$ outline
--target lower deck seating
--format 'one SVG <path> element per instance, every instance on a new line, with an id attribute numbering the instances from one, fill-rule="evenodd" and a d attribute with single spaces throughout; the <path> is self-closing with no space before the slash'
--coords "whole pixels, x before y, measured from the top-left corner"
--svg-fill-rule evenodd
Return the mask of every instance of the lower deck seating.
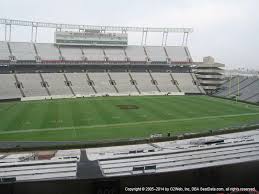
<path id="1" fill-rule="evenodd" d="M 158 87 L 161 91 L 162 92 L 178 92 L 178 90 L 172 79 L 172 76 L 171 78 L 170 73 L 152 73 L 153 78 L 157 81 Z"/>
<path id="2" fill-rule="evenodd" d="M 0 74 L 0 99 L 7 99 L 20 98 L 21 96 L 21 94 L 19 90 L 16 85 L 16 81 L 14 75 L 12 74 Z"/>
<path id="3" fill-rule="evenodd" d="M 97 93 L 102 94 L 107 94 L 116 93 L 116 91 L 113 85 L 111 85 L 110 80 L 107 73 L 103 72 L 105 73 L 88 73 L 89 78 L 93 81 L 94 88 L 96 89 Z"/>
<path id="4" fill-rule="evenodd" d="M 141 93 L 149 93 L 149 92 L 153 93 L 158 92 L 158 91 L 154 82 L 152 82 L 152 79 L 150 75 L 148 74 L 150 73 L 131 73 L 132 78 L 136 81 L 136 84 Z"/>
<path id="5" fill-rule="evenodd" d="M 178 82 L 178 85 L 182 92 L 189 93 L 200 93 L 199 89 L 198 88 L 196 84 L 195 86 L 195 84 L 190 73 L 172 73 L 173 78 Z"/>
<path id="6" fill-rule="evenodd" d="M 239 95 L 240 95 L 240 99 L 243 100 L 249 99 L 249 98 L 254 96 L 257 95 L 259 88 L 259 79 L 255 78 L 253 80 L 252 78 L 250 84 L 243 88 L 240 88 Z"/>
<path id="7" fill-rule="evenodd" d="M 132 93 L 136 93 L 138 92 L 133 84 L 132 85 L 131 79 L 128 73 L 124 72 L 125 73 L 121 73 L 117 72 L 119 73 L 112 72 L 114 73 L 110 73 L 111 77 L 115 82 L 117 88 L 120 94 L 121 93 L 125 94 Z"/>
<path id="8" fill-rule="evenodd" d="M 246 100 L 250 101 L 248 102 L 259 103 L 259 93 L 256 94 L 256 95 Z"/>
<path id="9" fill-rule="evenodd" d="M 66 75 L 68 79 L 71 83 L 71 86 L 73 90 L 76 95 L 82 95 L 82 96 L 86 95 L 90 95 L 95 93 L 94 91 L 89 84 L 86 74 L 87 73 L 66 73 Z"/>
<path id="10" fill-rule="evenodd" d="M 237 76 L 231 78 L 222 85 L 216 93 L 215 91 L 215 96 L 231 98 L 238 96 L 238 99 L 251 102 L 257 103 L 259 100 L 259 78 L 256 76 L 249 77 L 243 76 Z"/>
<path id="11" fill-rule="evenodd" d="M 45 86 L 44 88 L 42 82 L 40 75 L 38 74 L 32 74 L 26 73 L 28 74 L 17 74 L 18 81 L 22 83 L 23 87 L 22 89 L 26 97 L 27 96 L 48 96 Z"/>
<path id="12" fill-rule="evenodd" d="M 247 77 L 242 77 L 238 78 L 236 77 L 234 78 L 233 78 L 226 83 L 225 82 L 224 89 L 217 94 L 215 95 L 220 96 L 230 96 L 234 94 L 239 90 L 238 87 L 241 88 L 245 87 L 247 85 L 253 81 L 253 80 L 245 78 Z"/>
<path id="13" fill-rule="evenodd" d="M 97 72 L 94 71 L 86 73 L 81 72 L 73 73 L 16 73 L 17 80 L 21 87 L 21 91 L 17 86 L 14 74 L 0 74 L 0 99 L 20 98 L 23 92 L 25 97 L 37 97 L 48 96 L 48 95 L 57 97 L 60 96 L 80 96 L 103 95 L 107 94 L 112 95 L 123 94 L 121 95 L 138 94 L 156 94 L 160 93 L 162 94 L 172 92 L 179 92 L 177 87 L 181 87 L 181 92 L 190 93 L 200 93 L 196 85 L 194 84 L 190 73 L 172 73 L 173 77 L 171 77 L 170 73 L 164 72 L 153 72 L 149 73 L 144 71 L 140 72 Z M 179 85 L 175 85 L 176 81 Z M 172 80 L 175 79 L 175 82 Z"/>
<path id="14" fill-rule="evenodd" d="M 72 95 L 72 94 L 69 88 L 66 84 L 66 81 L 63 73 L 42 73 L 44 80 L 47 84 L 49 90 L 52 96 L 53 95 Z"/>

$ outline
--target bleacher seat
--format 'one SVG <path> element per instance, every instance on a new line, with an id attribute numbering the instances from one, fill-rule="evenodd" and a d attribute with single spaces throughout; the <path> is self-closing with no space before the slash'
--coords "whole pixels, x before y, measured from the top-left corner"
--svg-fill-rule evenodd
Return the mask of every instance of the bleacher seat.
<path id="1" fill-rule="evenodd" d="M 48 96 L 46 89 L 42 86 L 42 81 L 39 74 L 33 73 L 28 73 L 24 74 L 16 74 L 18 79 L 23 85 L 23 92 L 24 92 L 26 97 L 41 96 Z"/>
<path id="2" fill-rule="evenodd" d="M 178 82 L 178 85 L 182 92 L 189 93 L 200 93 L 199 89 L 198 89 L 197 85 L 195 85 L 192 78 L 190 73 L 172 73 L 173 78 Z"/>
<path id="3" fill-rule="evenodd" d="M 152 73 L 153 78 L 157 81 L 158 86 L 162 93 L 163 92 L 178 92 L 178 91 L 177 87 L 173 84 L 173 81 L 170 75 L 170 73 Z"/>
<path id="4" fill-rule="evenodd" d="M 48 88 L 52 96 L 53 95 L 71 95 L 72 97 L 72 94 L 69 88 L 66 84 L 65 81 L 66 81 L 64 77 L 63 73 L 42 73 L 42 75 L 44 79 L 45 82 L 47 82 Z"/>
<path id="5" fill-rule="evenodd" d="M 7 42 L 0 42 L 0 61 L 9 61 L 9 59 L 10 53 L 8 47 Z"/>
<path id="6" fill-rule="evenodd" d="M 239 89 L 240 94 L 242 89 L 246 88 L 246 86 L 248 86 L 258 78 L 254 77 L 248 77 L 250 78 L 243 76 L 238 77 L 234 77 L 230 80 L 221 86 L 222 88 L 218 93 L 214 94 L 217 96 L 221 96 L 224 97 L 236 95 L 238 92 Z M 249 86 L 247 89 L 249 90 Z M 223 86 L 224 88 L 223 90 Z"/>
<path id="7" fill-rule="evenodd" d="M 107 73 L 105 72 L 103 73 L 88 73 L 88 74 L 90 78 L 94 83 L 94 86 L 97 91 L 97 93 L 102 94 L 109 94 L 116 93 L 115 88 L 110 84 L 110 80 Z"/>
<path id="8" fill-rule="evenodd" d="M 147 52 L 147 56 L 149 57 L 152 62 L 166 62 L 167 60 L 167 58 L 164 48 L 160 46 L 145 46 L 146 52 Z"/>
<path id="9" fill-rule="evenodd" d="M 152 78 L 150 77 L 149 73 L 141 73 L 133 72 L 135 73 L 131 73 L 133 79 L 136 80 L 138 89 L 141 91 L 139 92 L 150 93 L 158 92 L 158 91 L 156 87 L 152 82 Z"/>
<path id="10" fill-rule="evenodd" d="M 83 56 L 81 49 L 78 47 L 60 47 L 61 53 L 64 58 L 64 60 L 71 61 L 82 61 L 84 57 Z"/>
<path id="11" fill-rule="evenodd" d="M 258 95 L 253 96 L 253 97 L 248 99 L 249 102 L 258 103 L 259 103 L 259 93 L 256 94 Z"/>
<path id="12" fill-rule="evenodd" d="M 240 97 L 238 97 L 242 100 L 245 100 L 250 98 L 251 97 L 253 97 L 258 94 L 259 86 L 259 79 L 255 77 L 253 78 L 247 78 L 251 80 L 250 84 L 243 88 L 238 87 L 242 90 L 239 91 L 240 95 Z M 251 98 L 252 99 L 254 98 Z"/>
<path id="13" fill-rule="evenodd" d="M 166 46 L 165 48 L 169 58 L 170 58 L 172 62 L 189 62 L 189 57 L 185 49 L 185 47 L 179 46 Z"/>
<path id="14" fill-rule="evenodd" d="M 127 46 L 125 50 L 126 53 L 128 58 L 129 58 L 130 61 L 135 62 L 146 62 L 146 55 L 143 47 L 139 46 Z"/>
<path id="15" fill-rule="evenodd" d="M 91 87 L 88 82 L 88 80 L 86 76 L 86 73 L 66 73 L 68 80 L 70 80 L 72 85 L 71 86 L 76 95 L 82 95 L 82 96 L 86 95 L 90 95 L 95 93 Z"/>
<path id="16" fill-rule="evenodd" d="M 5 99 L 20 98 L 21 96 L 21 94 L 19 90 L 16 86 L 16 81 L 13 74 L 0 74 L 0 99 Z"/>
<path id="17" fill-rule="evenodd" d="M 135 87 L 136 86 L 132 85 L 131 81 L 129 80 L 131 80 L 129 74 L 125 72 L 124 73 L 120 72 L 122 73 L 117 72 L 114 72 L 110 73 L 112 79 L 115 80 L 116 84 L 116 86 L 118 89 L 119 93 L 126 94 L 132 93 L 136 93 L 138 92 Z"/>
<path id="18" fill-rule="evenodd" d="M 35 61 L 36 59 L 35 60 L 36 55 L 34 47 L 32 43 L 22 42 L 11 42 L 9 43 L 13 56 L 15 56 L 16 60 L 19 61 Z"/>
<path id="19" fill-rule="evenodd" d="M 40 55 L 41 60 L 46 61 L 59 61 L 61 56 L 60 55 L 58 48 L 53 44 L 45 43 L 37 43 L 35 44 L 37 49 L 37 50 L 39 57 Z"/>
<path id="20" fill-rule="evenodd" d="M 105 61 L 105 58 L 104 53 L 102 48 L 83 48 L 84 55 L 87 59 L 89 61 Z"/>
<path id="21" fill-rule="evenodd" d="M 126 58 L 123 48 L 107 48 L 106 50 L 105 48 L 105 53 L 108 58 L 109 61 L 126 61 Z"/>

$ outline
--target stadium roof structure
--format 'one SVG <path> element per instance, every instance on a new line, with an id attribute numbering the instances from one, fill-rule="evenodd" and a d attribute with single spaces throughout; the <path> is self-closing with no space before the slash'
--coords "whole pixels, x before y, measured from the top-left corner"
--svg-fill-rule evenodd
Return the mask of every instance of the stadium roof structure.
<path id="1" fill-rule="evenodd" d="M 66 24 L 57 23 L 39 22 L 21 20 L 17 20 L 0 18 L 0 24 L 4 25 L 5 42 L 6 41 L 11 41 L 12 27 L 13 26 L 24 26 L 31 27 L 31 42 L 36 42 L 37 40 L 38 28 L 43 28 L 56 29 L 56 31 L 67 30 L 78 30 L 79 32 L 85 30 L 96 30 L 104 32 L 108 31 L 111 32 L 120 32 L 124 33 L 131 32 L 138 32 L 142 33 L 142 44 L 146 44 L 147 34 L 150 32 L 158 32 L 162 33 L 162 45 L 166 45 L 167 41 L 168 34 L 173 33 L 182 33 L 183 35 L 182 45 L 187 45 L 188 37 L 189 33 L 190 33 L 194 32 L 192 28 L 170 28 L 148 27 L 143 27 L 121 26 L 112 26 L 106 25 L 102 26 L 94 25 L 88 25 Z"/>

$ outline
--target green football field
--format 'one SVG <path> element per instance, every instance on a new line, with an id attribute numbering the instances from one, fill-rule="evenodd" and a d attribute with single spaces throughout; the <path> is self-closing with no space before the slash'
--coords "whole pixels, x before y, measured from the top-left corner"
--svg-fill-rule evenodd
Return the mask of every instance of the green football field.
<path id="1" fill-rule="evenodd" d="M 161 133 L 165 136 L 169 131 L 173 135 L 184 133 L 197 132 L 201 132 L 214 129 L 237 126 L 247 123 L 259 123 L 259 106 L 205 96 L 139 96 L 137 97 L 107 97 L 85 98 L 53 100 L 22 102 L 14 102 L 0 103 L 0 141 L 7 141 L 72 141 L 76 140 L 89 141 L 123 139 L 148 137 L 152 134 Z"/>

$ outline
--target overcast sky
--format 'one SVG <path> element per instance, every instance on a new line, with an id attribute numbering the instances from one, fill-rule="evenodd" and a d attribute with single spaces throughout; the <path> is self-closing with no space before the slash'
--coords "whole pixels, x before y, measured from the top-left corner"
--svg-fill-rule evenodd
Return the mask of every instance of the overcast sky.
<path id="1" fill-rule="evenodd" d="M 191 34 L 188 44 L 194 60 L 198 61 L 202 60 L 202 57 L 210 55 L 215 57 L 216 61 L 224 63 L 229 67 L 239 67 L 259 69 L 259 0 L 0 0 L 0 18 L 28 20 L 50 22 L 56 22 L 78 24 L 109 25 L 123 25 L 161 27 L 193 27 L 195 32 Z M 13 40 L 20 41 L 25 41 L 30 40 L 30 30 L 20 27 L 13 31 Z M 39 42 L 53 42 L 53 33 L 45 30 L 39 30 Z M 153 34 L 148 36 L 148 44 L 159 44 L 162 35 Z M 130 44 L 136 44 L 140 42 L 140 35 L 133 34 L 130 38 Z M 180 37 L 170 36 L 168 42 L 171 45 L 179 43 Z M 0 26 L 0 37 L 3 41 L 3 26 Z"/>

